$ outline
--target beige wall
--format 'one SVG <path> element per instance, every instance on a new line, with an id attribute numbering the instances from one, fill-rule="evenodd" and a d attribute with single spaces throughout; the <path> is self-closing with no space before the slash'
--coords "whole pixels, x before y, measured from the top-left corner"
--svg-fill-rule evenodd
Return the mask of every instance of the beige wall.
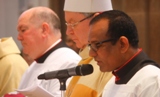
<path id="1" fill-rule="evenodd" d="M 138 30 L 140 42 L 139 45 L 152 59 L 156 61 L 160 64 L 160 0 L 112 0 L 113 7 L 114 9 L 121 10 L 127 13 L 133 19 L 136 24 Z M 64 0 L 50 0 L 50 7 L 57 12 L 61 19 L 62 24 L 62 28 L 63 38 L 65 37 L 65 29 L 63 13 L 63 8 Z"/>
<path id="2" fill-rule="evenodd" d="M 148 43 L 149 42 L 148 46 L 150 50 L 148 51 L 150 52 L 148 52 L 150 56 L 158 62 L 160 63 L 160 0 L 150 0 L 150 2 L 149 7 L 150 5 L 149 12 L 148 25 L 149 29 L 149 33 L 148 35 L 149 39 Z"/>
<path id="3" fill-rule="evenodd" d="M 160 64 L 160 0 L 112 0 L 113 5 L 114 9 L 118 9 L 123 11 L 127 13 L 133 19 L 136 24 L 138 30 L 139 36 L 140 41 L 139 46 L 143 48 L 143 49 L 152 59 L 156 61 Z"/>

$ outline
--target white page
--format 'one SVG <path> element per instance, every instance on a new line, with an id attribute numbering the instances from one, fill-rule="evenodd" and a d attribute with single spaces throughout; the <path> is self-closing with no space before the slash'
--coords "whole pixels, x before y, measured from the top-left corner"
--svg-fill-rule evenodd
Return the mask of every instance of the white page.
<path id="1" fill-rule="evenodd" d="M 33 86 L 23 89 L 19 90 L 16 91 L 20 93 L 21 93 L 26 96 L 31 97 L 55 97 L 53 95 L 41 87 L 42 86 L 37 85 L 33 85 Z"/>

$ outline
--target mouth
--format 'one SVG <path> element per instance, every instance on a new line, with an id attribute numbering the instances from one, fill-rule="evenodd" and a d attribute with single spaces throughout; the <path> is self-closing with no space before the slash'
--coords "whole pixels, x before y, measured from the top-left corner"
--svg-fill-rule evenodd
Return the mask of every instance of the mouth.
<path id="1" fill-rule="evenodd" d="M 77 41 L 77 39 L 72 39 L 73 41 Z"/>
<path id="2" fill-rule="evenodd" d="M 95 60 L 97 63 L 98 65 L 100 61 L 99 61 L 95 59 Z"/>
<path id="3" fill-rule="evenodd" d="M 73 39 L 73 42 L 77 44 L 78 43 L 80 42 L 76 39 Z"/>
<path id="4" fill-rule="evenodd" d="M 25 43 L 23 42 L 21 42 L 21 44 L 23 47 Z"/>
<path id="5" fill-rule="evenodd" d="M 100 61 L 97 61 L 97 64 L 100 65 Z"/>
<path id="6" fill-rule="evenodd" d="M 96 59 L 94 60 L 98 63 L 96 64 L 99 65 L 99 67 L 102 62 L 100 60 Z"/>

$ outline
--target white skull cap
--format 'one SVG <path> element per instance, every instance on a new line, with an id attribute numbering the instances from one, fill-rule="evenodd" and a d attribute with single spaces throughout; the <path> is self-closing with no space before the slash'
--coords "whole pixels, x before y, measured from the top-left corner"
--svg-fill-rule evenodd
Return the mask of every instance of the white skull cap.
<path id="1" fill-rule="evenodd" d="M 90 12 L 88 13 L 93 12 L 93 13 L 96 12 L 101 12 L 109 10 L 112 10 L 113 9 L 112 6 L 111 0 L 65 0 L 64 9 L 64 11 L 79 12 Z"/>

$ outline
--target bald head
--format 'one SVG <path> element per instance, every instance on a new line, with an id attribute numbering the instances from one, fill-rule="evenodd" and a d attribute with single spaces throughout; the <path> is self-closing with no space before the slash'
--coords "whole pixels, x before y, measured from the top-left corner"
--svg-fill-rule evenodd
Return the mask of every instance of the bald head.
<path id="1" fill-rule="evenodd" d="M 34 25 L 38 25 L 42 23 L 43 22 L 45 22 L 49 24 L 50 26 L 51 27 L 57 30 L 60 30 L 61 29 L 60 20 L 56 13 L 50 9 L 46 7 L 35 7 L 33 8 L 32 8 L 22 13 L 19 19 L 26 17 L 26 16 L 30 18 L 29 19 L 30 22 L 36 24 Z"/>

